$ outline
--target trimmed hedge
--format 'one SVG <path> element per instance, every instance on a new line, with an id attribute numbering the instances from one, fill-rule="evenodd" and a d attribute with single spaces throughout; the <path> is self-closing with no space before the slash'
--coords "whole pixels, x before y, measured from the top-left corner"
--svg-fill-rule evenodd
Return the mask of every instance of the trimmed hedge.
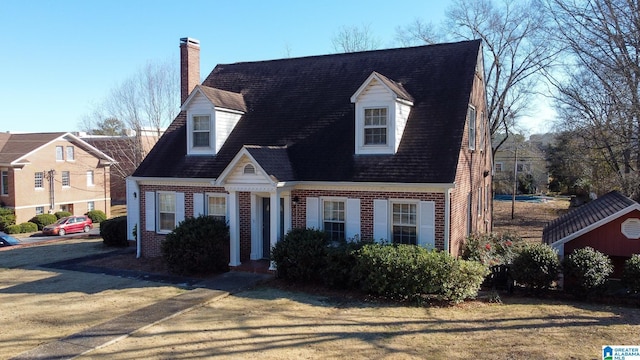
<path id="1" fill-rule="evenodd" d="M 38 228 L 38 230 L 42 230 L 45 226 L 55 223 L 58 219 L 55 215 L 51 214 L 41 214 L 34 217 L 29 221 L 36 224 Z"/>
<path id="2" fill-rule="evenodd" d="M 469 298 L 475 297 L 488 271 L 487 267 L 478 262 L 455 259 L 445 252 L 430 250 L 421 247 L 410 245 L 393 245 L 371 244 L 363 246 L 356 254 L 357 262 L 356 275 L 362 290 L 368 293 L 400 300 L 420 300 L 426 295 L 431 295 L 440 300 L 457 303 Z"/>
<path id="3" fill-rule="evenodd" d="M 15 221 L 16 219 L 15 214 L 13 210 L 8 208 L 0 207 L 0 231 L 4 231 L 6 232 L 8 226 L 13 225 L 15 225 Z"/>
<path id="4" fill-rule="evenodd" d="M 277 277 L 293 282 L 321 282 L 323 273 L 326 266 L 327 247 L 329 243 L 327 235 L 323 231 L 314 229 L 297 228 L 289 231 L 281 241 L 278 241 L 271 251 L 271 260 L 275 262 L 277 269 Z"/>
<path id="5" fill-rule="evenodd" d="M 19 224 L 19 225 L 21 229 L 20 233 L 26 233 L 37 232 L 38 230 L 38 225 L 32 222 L 27 222 Z"/>
<path id="6" fill-rule="evenodd" d="M 73 214 L 71 212 L 65 211 L 59 211 L 54 213 L 54 214 L 58 220 L 64 217 L 72 216 Z"/>
<path id="7" fill-rule="evenodd" d="M 122 247 L 127 247 L 129 244 L 127 238 L 127 216 L 121 216 L 113 218 L 103 221 L 100 225 L 100 234 L 103 239 L 103 243 L 107 246 Z"/>
<path id="8" fill-rule="evenodd" d="M 14 225 L 9 225 L 5 227 L 4 232 L 8 234 L 16 234 L 21 233 L 21 229 L 20 225 L 12 224 Z"/>
<path id="9" fill-rule="evenodd" d="M 229 271 L 229 241 L 230 235 L 228 226 L 225 222 L 209 216 L 200 216 L 195 218 L 188 218 L 182 222 L 162 241 L 161 246 L 163 257 L 170 271 L 177 274 L 193 274 Z"/>
<path id="10" fill-rule="evenodd" d="M 549 245 L 538 243 L 536 244 L 528 244 L 518 250 L 511 267 L 511 273 L 514 280 L 529 289 L 538 291 L 550 288 L 558 277 L 561 267 L 557 254 Z"/>
<path id="11" fill-rule="evenodd" d="M 613 271 L 613 266 L 610 258 L 606 255 L 590 247 L 584 247 L 586 248 L 576 249 L 564 259 L 563 264 L 565 279 L 565 288 L 573 292 L 576 296 L 583 297 L 603 286 L 606 282 Z"/>
<path id="12" fill-rule="evenodd" d="M 107 219 L 107 217 L 105 213 L 101 210 L 92 210 L 86 213 L 86 215 L 91 219 L 93 223 L 101 223 Z"/>

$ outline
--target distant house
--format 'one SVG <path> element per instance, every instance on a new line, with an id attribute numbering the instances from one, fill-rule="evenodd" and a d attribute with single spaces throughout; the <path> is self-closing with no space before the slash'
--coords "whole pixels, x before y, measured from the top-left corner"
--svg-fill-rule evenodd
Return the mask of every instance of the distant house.
<path id="1" fill-rule="evenodd" d="M 77 134 L 80 138 L 116 160 L 117 163 L 111 167 L 111 179 L 110 184 L 111 200 L 113 205 L 117 205 L 126 204 L 126 178 L 133 173 L 142 160 L 155 144 L 158 140 L 164 130 L 142 129 L 139 135 L 133 131 L 129 131 L 130 135 L 116 136 L 94 135 L 88 135 L 83 133 Z"/>
<path id="2" fill-rule="evenodd" d="M 230 227 L 230 266 L 238 266 L 244 261 L 268 258 L 270 249 L 292 228 L 308 227 L 325 230 L 332 238 L 382 240 L 440 249 L 457 256 L 468 233 L 491 231 L 491 148 L 488 134 L 481 41 L 472 41 L 407 48 L 218 65 L 203 82 L 199 85 L 199 41 L 186 38 L 181 40 L 182 105 L 180 113 L 128 181 L 128 205 L 129 229 L 138 231 L 138 256 L 160 256 L 160 242 L 185 217 L 207 215 L 225 219 Z"/>
<path id="3" fill-rule="evenodd" d="M 55 133 L 32 133 L 20 134 L 0 133 L 0 202 L 2 206 L 14 209 L 17 223 L 26 222 L 36 215 L 61 211 L 66 211 L 76 214 L 83 214 L 90 210 L 99 209 L 110 215 L 110 166 L 116 161 L 71 133 L 57 132 Z"/>
<path id="4" fill-rule="evenodd" d="M 626 260 L 633 254 L 640 254 L 640 204 L 616 191 L 613 191 L 575 209 L 549 223 L 543 230 L 543 242 L 550 245 L 557 250 L 561 257 L 568 255 L 575 250 L 589 246 L 609 256 L 614 264 L 614 277 L 620 276 Z"/>

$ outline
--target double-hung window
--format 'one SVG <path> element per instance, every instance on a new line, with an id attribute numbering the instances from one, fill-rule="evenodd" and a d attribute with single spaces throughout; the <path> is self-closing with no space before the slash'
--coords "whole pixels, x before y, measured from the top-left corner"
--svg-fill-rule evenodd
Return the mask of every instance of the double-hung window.
<path id="1" fill-rule="evenodd" d="M 387 108 L 364 108 L 364 145 L 387 145 L 388 127 L 387 129 L 388 121 L 388 113 Z"/>
<path id="2" fill-rule="evenodd" d="M 61 174 L 62 180 L 62 186 L 65 187 L 69 187 L 70 185 L 70 172 L 68 171 L 62 171 L 62 176 Z"/>
<path id="3" fill-rule="evenodd" d="M 35 172 L 34 177 L 34 184 L 36 189 L 40 189 L 44 188 L 43 180 L 44 178 L 44 173 L 42 172 Z"/>
<path id="4" fill-rule="evenodd" d="M 93 201 L 88 201 L 87 204 L 87 209 L 88 211 L 92 211 L 95 210 L 95 202 Z"/>
<path id="5" fill-rule="evenodd" d="M 219 220 L 226 221 L 226 196 L 208 196 L 207 205 L 207 215 Z"/>
<path id="6" fill-rule="evenodd" d="M 168 232 L 172 231 L 175 227 L 176 223 L 176 198 L 175 193 L 165 192 L 158 192 L 158 231 L 163 232 Z"/>
<path id="7" fill-rule="evenodd" d="M 392 208 L 392 233 L 393 243 L 402 244 L 406 244 L 417 245 L 417 204 L 413 203 L 393 203 Z"/>
<path id="8" fill-rule="evenodd" d="M 62 146 L 56 146 L 56 161 L 64 161 L 64 147 Z"/>
<path id="9" fill-rule="evenodd" d="M 201 115 L 199 116 L 193 116 L 193 147 L 210 147 L 210 134 L 211 130 L 210 115 Z"/>
<path id="10" fill-rule="evenodd" d="M 87 182 L 87 186 L 94 186 L 94 173 L 92 170 L 88 170 L 86 173 Z"/>
<path id="11" fill-rule="evenodd" d="M 324 230 L 329 236 L 330 240 L 345 240 L 345 201 L 327 200 L 323 201 L 323 226 Z"/>
<path id="12" fill-rule="evenodd" d="M 74 147 L 72 146 L 67 146 L 66 149 L 66 160 L 69 161 L 73 161 L 75 160 L 74 153 Z"/>
<path id="13" fill-rule="evenodd" d="M 6 170 L 2 170 L 1 172 L 1 176 L 0 180 L 1 184 L 1 195 L 8 195 L 9 193 L 9 189 L 8 178 L 9 180 L 8 171 Z"/>

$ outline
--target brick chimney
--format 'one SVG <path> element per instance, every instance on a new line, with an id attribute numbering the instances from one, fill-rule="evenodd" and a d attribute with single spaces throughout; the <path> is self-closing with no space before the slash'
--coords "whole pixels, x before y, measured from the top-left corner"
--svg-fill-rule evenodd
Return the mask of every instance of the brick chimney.
<path id="1" fill-rule="evenodd" d="M 180 59 L 181 63 L 180 66 L 181 98 L 181 104 L 183 104 L 191 92 L 200 81 L 200 41 L 189 37 L 180 39 Z"/>

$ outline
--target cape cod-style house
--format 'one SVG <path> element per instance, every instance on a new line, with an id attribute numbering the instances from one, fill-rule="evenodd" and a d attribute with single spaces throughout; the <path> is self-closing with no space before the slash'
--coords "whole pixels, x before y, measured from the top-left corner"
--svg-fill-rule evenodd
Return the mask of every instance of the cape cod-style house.
<path id="1" fill-rule="evenodd" d="M 456 256 L 468 233 L 491 231 L 491 151 L 488 133 L 482 51 L 480 40 L 415 47 L 218 65 L 200 85 L 199 41 L 185 37 L 181 41 L 182 110 L 127 183 L 128 222 L 130 235 L 136 231 L 138 257 L 161 256 L 161 241 L 183 218 L 205 214 L 225 219 L 230 227 L 230 266 L 238 266 L 244 261 L 268 258 L 270 248 L 292 228 L 309 227 L 326 230 L 333 238 L 384 240 L 441 249 Z"/>

